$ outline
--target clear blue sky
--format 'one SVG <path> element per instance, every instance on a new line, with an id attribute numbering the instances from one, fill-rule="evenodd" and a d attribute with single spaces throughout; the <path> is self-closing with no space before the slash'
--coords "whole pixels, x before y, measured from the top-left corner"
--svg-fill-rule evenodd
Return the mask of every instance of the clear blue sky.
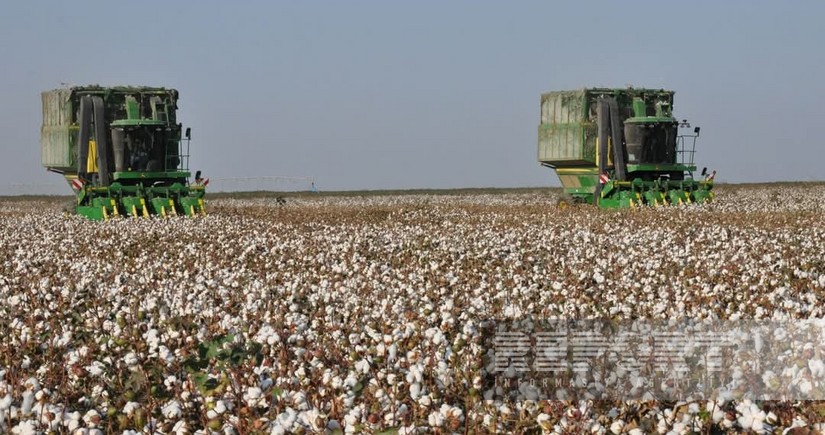
<path id="1" fill-rule="evenodd" d="M 596 86 L 665 87 L 676 91 L 675 114 L 703 127 L 697 158 L 699 165 L 717 168 L 721 181 L 823 180 L 825 126 L 825 1 L 729 1 L 661 2 L 574 1 L 564 2 L 439 1 L 393 2 L 381 1 L 195 2 L 149 0 L 140 2 L 86 1 L 9 1 L 0 15 L 0 54 L 2 58 L 0 121 L 0 190 L 11 183 L 62 182 L 58 175 L 46 173 L 39 161 L 40 92 L 63 84 L 148 85 L 175 87 L 181 91 L 179 119 L 193 130 L 191 167 L 216 178 L 275 175 L 315 176 L 320 189 L 413 188 L 559 185 L 556 175 L 535 162 L 540 92 Z"/>

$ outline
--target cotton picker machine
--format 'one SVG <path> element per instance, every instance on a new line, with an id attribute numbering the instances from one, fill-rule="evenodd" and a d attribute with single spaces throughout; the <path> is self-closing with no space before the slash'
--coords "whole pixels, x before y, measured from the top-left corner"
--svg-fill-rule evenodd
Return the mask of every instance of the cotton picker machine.
<path id="1" fill-rule="evenodd" d="M 679 121 L 672 115 L 674 91 L 630 88 L 622 89 L 592 88 L 573 91 L 549 92 L 541 95 L 541 122 L 539 127 L 538 158 L 541 165 L 555 169 L 563 186 L 567 201 L 589 203 L 609 208 L 633 207 L 645 204 L 653 206 L 674 204 L 710 202 L 713 198 L 713 174 L 702 171 L 703 180 L 693 178 L 695 145 L 700 129 L 696 127 L 681 135 L 677 132 L 681 128 L 691 128 L 687 121 Z"/>
<path id="2" fill-rule="evenodd" d="M 205 214 L 204 197 L 206 183 L 198 171 L 193 184 L 189 183 L 188 165 L 190 133 L 189 127 L 182 136 L 182 126 L 176 119 L 178 92 L 173 89 L 146 87 L 113 87 L 85 86 L 46 91 L 42 93 L 43 123 L 41 131 L 41 163 L 50 171 L 63 175 L 75 193 L 76 199 L 71 211 L 93 220 L 103 220 L 116 216 L 147 217 L 151 215 L 167 216 L 180 215 L 192 216 Z"/>

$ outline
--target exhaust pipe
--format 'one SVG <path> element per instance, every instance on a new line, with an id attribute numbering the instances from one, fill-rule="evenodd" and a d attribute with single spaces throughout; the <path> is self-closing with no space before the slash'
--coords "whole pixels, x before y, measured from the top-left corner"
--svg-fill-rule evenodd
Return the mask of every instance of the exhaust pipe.
<path id="1" fill-rule="evenodd" d="M 97 152 L 99 182 L 101 186 L 108 186 L 110 182 L 109 178 L 110 174 L 109 161 L 109 157 L 110 151 L 107 145 L 107 136 L 104 113 L 103 99 L 99 96 L 91 97 L 94 107 L 95 133 Z"/>
<path id="2" fill-rule="evenodd" d="M 612 136 L 613 158 L 616 179 L 620 181 L 626 181 L 627 175 L 626 176 L 627 169 L 625 159 L 625 146 L 622 138 L 624 129 L 619 117 L 618 104 L 614 98 L 609 98 L 608 101 L 610 113 L 610 125 Z"/>
<path id="3" fill-rule="evenodd" d="M 606 172 L 607 156 L 607 144 L 610 133 L 610 108 L 607 98 L 603 97 L 598 99 L 597 107 L 598 141 L 598 167 L 599 177 Z M 601 196 L 602 186 L 601 181 L 597 179 L 594 197 L 594 204 L 598 204 Z"/>
<path id="4" fill-rule="evenodd" d="M 111 130 L 112 142 L 112 146 L 114 161 L 115 172 L 121 172 L 125 171 L 125 130 L 118 128 L 116 128 Z"/>
<path id="5" fill-rule="evenodd" d="M 80 106 L 78 120 L 79 127 L 78 142 L 78 165 L 77 172 L 79 177 L 84 178 L 88 171 L 87 165 L 89 140 L 90 140 L 91 120 L 92 104 L 91 97 L 83 95 L 80 99 Z"/>

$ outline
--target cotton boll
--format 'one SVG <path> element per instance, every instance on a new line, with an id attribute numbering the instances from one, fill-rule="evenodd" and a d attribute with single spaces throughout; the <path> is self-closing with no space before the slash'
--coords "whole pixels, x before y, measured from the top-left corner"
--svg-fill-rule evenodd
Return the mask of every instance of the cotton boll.
<path id="1" fill-rule="evenodd" d="M 22 401 L 20 411 L 23 415 L 29 415 L 32 411 L 32 407 L 34 403 L 34 393 L 30 390 L 22 393 Z"/>
<path id="2" fill-rule="evenodd" d="M 616 434 L 618 435 L 624 431 L 625 423 L 620 419 L 615 421 L 611 424 L 610 429 L 611 433 Z"/>
<path id="3" fill-rule="evenodd" d="M 169 419 L 175 419 L 181 416 L 182 411 L 181 406 L 179 402 L 175 400 L 171 400 L 164 405 L 161 409 L 161 412 L 163 416 Z"/>
<path id="4" fill-rule="evenodd" d="M 421 393 L 422 387 L 421 389 L 421 384 L 416 382 L 417 383 L 412 383 L 409 388 L 410 396 L 413 400 L 417 400 L 419 397 Z"/>
<path id="5" fill-rule="evenodd" d="M 825 377 L 825 363 L 820 359 L 812 359 L 808 361 L 808 366 L 811 372 L 811 375 L 815 378 L 820 378 Z"/>

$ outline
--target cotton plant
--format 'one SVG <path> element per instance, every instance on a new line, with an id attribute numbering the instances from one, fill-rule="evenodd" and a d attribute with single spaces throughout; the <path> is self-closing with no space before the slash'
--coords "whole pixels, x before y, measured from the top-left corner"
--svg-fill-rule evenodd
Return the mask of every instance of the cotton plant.
<path id="1" fill-rule="evenodd" d="M 817 409 L 810 404 L 748 402 L 727 396 L 672 404 L 653 401 L 582 401 L 523 394 L 529 401 L 486 396 L 488 346 L 484 324 L 497 320 L 517 320 L 529 315 L 550 318 L 760 320 L 779 323 L 823 317 L 825 221 L 822 212 L 823 187 L 718 187 L 717 201 L 707 204 L 607 212 L 590 206 L 554 209 L 554 193 L 300 197 L 282 206 L 270 198 L 210 200 L 211 215 L 195 219 L 114 219 L 101 224 L 61 215 L 53 202 L 3 200 L 0 216 L 0 310 L 1 354 L 13 356 L 0 365 L 0 431 L 15 433 L 77 432 L 88 433 L 295 433 L 396 431 L 400 433 L 459 433 L 480 431 L 566 433 L 682 433 L 713 431 L 769 433 L 794 427 L 814 428 Z M 771 391 L 817 392 L 825 380 L 824 348 L 815 344 L 794 354 L 773 355 L 770 345 L 759 350 L 778 364 L 755 376 Z M 780 342 L 793 340 L 795 331 L 777 326 L 765 339 Z"/>

